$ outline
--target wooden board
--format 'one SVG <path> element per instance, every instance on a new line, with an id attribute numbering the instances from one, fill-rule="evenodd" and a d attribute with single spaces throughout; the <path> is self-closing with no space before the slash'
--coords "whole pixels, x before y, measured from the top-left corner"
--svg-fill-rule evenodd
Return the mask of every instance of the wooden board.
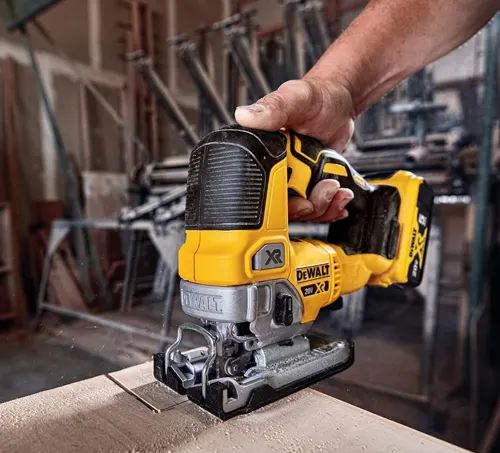
<path id="1" fill-rule="evenodd" d="M 228 452 L 319 452 L 366 453 L 399 452 L 458 453 L 464 450 L 380 417 L 310 389 L 306 390 L 247 415 L 222 422 L 154 381 L 151 375 L 152 363 L 147 363 L 129 369 L 44 392 L 0 405 L 0 417 L 2 428 L 2 451 L 30 453 L 73 452 L 126 452 L 163 453 Z"/>

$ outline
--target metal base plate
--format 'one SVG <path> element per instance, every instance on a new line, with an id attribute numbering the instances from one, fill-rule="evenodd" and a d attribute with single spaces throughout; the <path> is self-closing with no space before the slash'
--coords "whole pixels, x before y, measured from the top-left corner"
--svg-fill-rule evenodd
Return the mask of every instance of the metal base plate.
<path id="1" fill-rule="evenodd" d="M 235 416 L 248 413 L 328 378 L 350 367 L 354 361 L 354 344 L 350 341 L 345 341 L 348 349 L 348 353 L 343 360 L 334 363 L 318 371 L 317 367 L 311 366 L 311 374 L 303 373 L 298 374 L 296 379 L 278 388 L 272 386 L 266 380 L 251 390 L 249 396 L 244 405 L 228 412 L 227 404 L 228 394 L 231 391 L 228 384 L 218 381 L 211 383 L 207 386 L 206 399 L 202 398 L 201 386 L 185 389 L 177 375 L 170 368 L 165 373 L 165 353 L 159 353 L 154 356 L 154 374 L 156 378 L 178 393 L 187 395 L 191 401 L 223 420 L 227 420 Z"/>

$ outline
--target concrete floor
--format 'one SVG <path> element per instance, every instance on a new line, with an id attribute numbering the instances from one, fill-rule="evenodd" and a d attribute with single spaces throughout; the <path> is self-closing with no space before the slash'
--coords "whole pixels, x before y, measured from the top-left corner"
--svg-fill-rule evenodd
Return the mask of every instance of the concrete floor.
<path id="1" fill-rule="evenodd" d="M 66 342 L 62 343 L 53 338 L 42 335 L 38 335 L 25 341 L 14 340 L 0 343 L 0 403 L 85 379 L 104 373 L 115 371 L 123 367 L 102 358 L 88 353 Z"/>

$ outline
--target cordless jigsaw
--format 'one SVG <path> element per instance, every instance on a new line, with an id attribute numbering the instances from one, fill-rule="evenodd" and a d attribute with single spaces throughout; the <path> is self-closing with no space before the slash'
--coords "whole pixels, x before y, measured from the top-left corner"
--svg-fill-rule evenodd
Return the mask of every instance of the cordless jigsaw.
<path id="1" fill-rule="evenodd" d="M 423 179 L 407 171 L 377 176 L 366 180 L 353 169 L 344 157 L 314 139 L 290 131 L 266 132 L 233 125 L 208 133 L 192 151 L 188 173 L 186 211 L 186 240 L 179 252 L 179 273 L 181 277 L 181 302 L 183 311 L 199 321 L 179 326 L 177 340 L 165 352 L 154 355 L 154 376 L 169 387 L 222 419 L 246 413 L 329 377 L 349 367 L 354 361 L 354 345 L 350 340 L 317 338 L 311 335 L 311 327 L 323 308 L 339 303 L 341 296 L 371 285 L 386 287 L 393 284 L 419 285 L 422 278 L 434 194 Z M 341 186 L 353 190 L 354 198 L 347 206 L 349 217 L 330 224 L 327 241 L 291 239 L 288 232 L 288 195 L 307 197 L 318 182 L 328 178 L 337 179 Z M 193 331 L 203 337 L 206 346 L 183 351 L 181 344 L 186 331 Z"/>

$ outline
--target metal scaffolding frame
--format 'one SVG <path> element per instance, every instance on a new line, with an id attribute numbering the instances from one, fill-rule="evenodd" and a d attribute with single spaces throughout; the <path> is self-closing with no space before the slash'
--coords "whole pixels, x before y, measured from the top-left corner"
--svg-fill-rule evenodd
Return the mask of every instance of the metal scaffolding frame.
<path id="1" fill-rule="evenodd" d="M 57 220 L 53 222 L 44 262 L 36 306 L 37 310 L 36 315 L 35 325 L 40 327 L 43 314 L 46 310 L 60 315 L 88 321 L 92 323 L 124 332 L 152 339 L 160 342 L 159 350 L 164 348 L 165 344 L 173 342 L 175 338 L 168 336 L 171 323 L 173 305 L 177 283 L 177 246 L 173 254 L 168 252 L 172 250 L 172 234 L 177 234 L 178 247 L 183 241 L 183 222 L 179 221 L 160 226 L 150 221 L 137 221 L 126 223 L 115 220 Z M 168 283 L 164 305 L 164 311 L 162 327 L 160 333 L 155 333 L 121 322 L 107 319 L 102 316 L 85 313 L 55 305 L 46 299 L 50 271 L 53 256 L 62 243 L 67 237 L 71 230 L 76 228 L 83 229 L 93 229 L 116 230 L 135 233 L 140 232 L 146 232 L 158 251 L 160 257 L 168 268 Z M 128 277 L 124 283 L 124 292 L 130 283 L 131 273 L 127 270 Z M 127 262 L 127 267 L 133 266 L 133 262 Z"/>

